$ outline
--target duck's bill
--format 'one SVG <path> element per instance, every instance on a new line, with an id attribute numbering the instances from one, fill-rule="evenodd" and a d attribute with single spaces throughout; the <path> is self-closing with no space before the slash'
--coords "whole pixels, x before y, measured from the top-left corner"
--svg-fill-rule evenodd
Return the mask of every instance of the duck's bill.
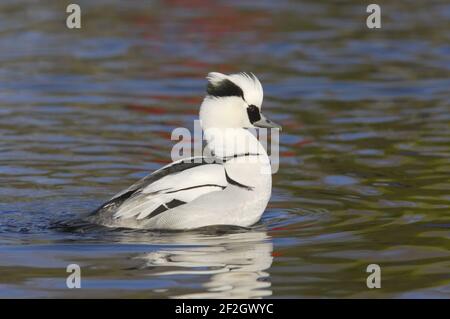
<path id="1" fill-rule="evenodd" d="M 275 128 L 280 130 L 282 129 L 281 125 L 278 124 L 268 119 L 261 113 L 260 114 L 261 118 L 259 121 L 253 122 L 253 124 L 255 127 L 266 128 Z"/>

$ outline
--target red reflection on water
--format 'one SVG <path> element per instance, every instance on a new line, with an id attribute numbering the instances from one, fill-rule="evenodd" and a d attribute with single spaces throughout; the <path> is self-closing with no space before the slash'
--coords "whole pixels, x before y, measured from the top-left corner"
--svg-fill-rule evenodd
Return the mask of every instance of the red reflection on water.
<path id="1" fill-rule="evenodd" d="M 272 253 L 272 257 L 279 257 L 284 255 L 282 253 L 273 251 Z"/>
<path id="2" fill-rule="evenodd" d="M 152 160 L 153 163 L 165 165 L 170 163 L 173 161 L 169 158 L 170 159 L 154 158 Z"/>
<path id="3" fill-rule="evenodd" d="M 155 131 L 157 132 L 152 132 L 155 134 L 164 139 L 172 140 L 171 139 L 171 132 L 159 131 Z"/>
<path id="4" fill-rule="evenodd" d="M 315 141 L 312 139 L 303 139 L 305 140 L 301 140 L 293 144 L 294 146 L 301 147 L 305 145 L 313 143 Z"/>
<path id="5" fill-rule="evenodd" d="M 285 157 L 295 157 L 297 154 L 295 152 L 291 151 L 282 151 L 284 152 L 280 152 L 280 156 Z"/>
<path id="6" fill-rule="evenodd" d="M 167 112 L 167 110 L 161 107 L 149 106 L 140 105 L 136 104 L 129 104 L 125 106 L 128 109 L 139 112 L 151 114 L 163 114 Z"/>

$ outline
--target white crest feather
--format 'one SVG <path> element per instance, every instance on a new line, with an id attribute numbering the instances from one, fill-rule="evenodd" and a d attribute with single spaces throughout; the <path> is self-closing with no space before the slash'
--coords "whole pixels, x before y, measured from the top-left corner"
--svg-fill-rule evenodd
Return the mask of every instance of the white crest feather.
<path id="1" fill-rule="evenodd" d="M 209 82 L 214 85 L 216 85 L 218 84 L 225 79 L 229 78 L 227 76 L 227 75 L 217 72 L 211 72 L 209 73 L 208 73 L 207 77 L 206 77 Z"/>
<path id="2" fill-rule="evenodd" d="M 249 105 L 254 105 L 260 108 L 262 104 L 263 100 L 263 89 L 261 84 L 257 77 L 252 73 L 246 73 L 244 72 L 227 75 L 217 72 L 210 72 L 207 77 L 208 81 L 213 85 L 218 85 L 222 81 L 226 79 L 230 80 L 232 82 L 241 88 L 243 92 L 245 100 Z"/>

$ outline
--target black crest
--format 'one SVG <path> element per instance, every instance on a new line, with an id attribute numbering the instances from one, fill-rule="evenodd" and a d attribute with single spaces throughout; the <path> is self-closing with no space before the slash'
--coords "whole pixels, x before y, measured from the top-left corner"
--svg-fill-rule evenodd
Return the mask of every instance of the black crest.
<path id="1" fill-rule="evenodd" d="M 231 81 L 227 79 L 225 79 L 214 85 L 212 83 L 208 83 L 207 89 L 207 93 L 212 96 L 219 97 L 235 96 L 240 97 L 244 99 L 244 95 L 242 89 Z"/>

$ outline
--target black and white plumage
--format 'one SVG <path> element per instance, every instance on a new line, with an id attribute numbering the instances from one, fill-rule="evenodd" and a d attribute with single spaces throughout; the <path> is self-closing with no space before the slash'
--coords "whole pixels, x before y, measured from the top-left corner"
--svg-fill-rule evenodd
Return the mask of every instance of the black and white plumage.
<path id="1" fill-rule="evenodd" d="M 209 148 L 214 157 L 195 157 L 174 162 L 154 172 L 113 197 L 90 215 L 88 220 L 108 226 L 153 229 L 189 229 L 213 225 L 225 225 L 250 226 L 259 220 L 270 198 L 271 190 L 271 175 L 269 159 L 265 150 L 256 138 L 246 129 L 253 127 L 280 127 L 264 117 L 260 111 L 263 98 L 263 91 L 259 80 L 252 74 L 241 73 L 229 75 L 213 72 L 208 75 L 207 95 L 200 108 L 200 119 Z"/>

